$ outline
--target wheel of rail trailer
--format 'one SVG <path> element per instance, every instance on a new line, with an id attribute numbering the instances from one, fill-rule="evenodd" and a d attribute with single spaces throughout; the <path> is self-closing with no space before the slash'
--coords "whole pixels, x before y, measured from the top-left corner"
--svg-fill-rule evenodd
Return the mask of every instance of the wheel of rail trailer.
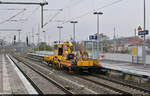
<path id="1" fill-rule="evenodd" d="M 94 68 L 89 68 L 88 71 L 90 73 L 100 73 L 101 71 L 101 67 L 96 67 Z"/>

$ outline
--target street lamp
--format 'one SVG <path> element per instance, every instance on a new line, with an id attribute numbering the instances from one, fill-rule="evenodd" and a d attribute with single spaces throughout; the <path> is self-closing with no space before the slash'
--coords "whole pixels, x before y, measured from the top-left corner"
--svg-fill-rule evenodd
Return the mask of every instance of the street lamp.
<path id="1" fill-rule="evenodd" d="M 75 24 L 79 22 L 76 21 L 71 21 L 69 22 L 73 24 L 73 42 L 75 42 Z"/>
<path id="2" fill-rule="evenodd" d="M 97 15 L 97 52 L 98 50 L 97 55 L 98 57 L 99 53 L 99 15 L 103 15 L 103 13 L 101 12 L 95 12 L 92 14 Z M 103 54 L 103 47 L 101 45 L 101 50 Z"/>
<path id="3" fill-rule="evenodd" d="M 61 30 L 63 27 L 64 26 L 59 26 L 57 27 L 59 30 L 59 44 L 61 41 Z"/>

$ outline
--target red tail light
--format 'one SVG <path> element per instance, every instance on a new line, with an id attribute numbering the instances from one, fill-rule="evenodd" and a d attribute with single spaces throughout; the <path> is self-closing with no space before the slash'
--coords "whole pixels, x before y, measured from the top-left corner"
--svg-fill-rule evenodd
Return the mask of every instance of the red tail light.
<path id="1" fill-rule="evenodd" d="M 102 66 L 102 64 L 98 64 L 98 66 Z"/>

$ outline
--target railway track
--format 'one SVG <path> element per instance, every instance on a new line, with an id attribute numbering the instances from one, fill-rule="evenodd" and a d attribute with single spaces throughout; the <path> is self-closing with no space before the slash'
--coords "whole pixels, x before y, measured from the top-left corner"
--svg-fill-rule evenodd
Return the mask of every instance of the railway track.
<path id="1" fill-rule="evenodd" d="M 134 94 L 132 93 L 136 94 L 139 93 L 140 94 L 144 94 L 145 93 L 150 94 L 150 90 L 143 88 L 142 88 L 138 86 L 134 86 L 134 85 L 123 82 L 117 81 L 119 80 L 114 80 L 103 76 L 99 76 L 94 74 L 89 74 L 93 76 L 93 78 L 97 78 L 103 82 L 96 81 L 93 79 L 88 78 L 83 76 L 78 76 L 81 78 L 85 80 L 86 80 L 90 81 L 99 85 L 101 85 L 114 90 L 120 93 L 127 94 Z M 112 87 L 111 85 L 112 83 L 116 85 L 113 86 L 119 86 L 117 87 Z M 34 60 L 36 59 L 32 59 L 30 60 Z M 107 82 L 111 82 L 111 84 L 109 83 Z M 105 79 L 105 83 L 104 81 Z"/>
<path id="2" fill-rule="evenodd" d="M 105 87 L 113 90 L 122 94 L 129 94 L 127 95 L 136 94 L 149 94 L 149 93 L 139 89 L 140 88 L 134 88 L 130 86 L 126 85 L 118 84 L 120 83 L 112 82 L 111 80 L 107 80 L 99 77 L 94 76 L 90 75 L 92 76 L 78 76 L 78 77 L 88 81 L 90 81 L 94 83 Z"/>
<path id="3" fill-rule="evenodd" d="M 101 79 L 108 80 L 115 83 L 125 86 L 127 86 L 133 89 L 139 90 L 144 92 L 150 94 L 150 90 L 142 87 L 138 86 L 128 83 L 114 79 L 104 76 L 95 74 L 87 73 L 93 76 L 94 77 Z"/>
<path id="4" fill-rule="evenodd" d="M 13 59 L 9 56 L 10 58 L 16 66 L 22 73 L 31 84 L 35 89 L 38 93 L 39 94 L 44 94 L 42 90 L 38 87 L 32 79 L 21 69 Z"/>
<path id="5" fill-rule="evenodd" d="M 112 90 L 113 90 L 122 94 L 149 94 L 150 92 L 150 91 L 136 86 L 134 86 L 130 84 L 126 84 L 122 82 L 120 82 L 116 80 L 109 79 L 105 77 L 98 76 L 93 74 L 90 74 L 93 76 L 77 76 L 80 78 L 94 83 L 98 85 L 103 86 Z M 32 59 L 30 60 L 34 60 L 36 59 Z"/>
<path id="6" fill-rule="evenodd" d="M 95 84 L 89 84 L 91 83 L 90 81 L 87 87 L 86 84 L 85 85 L 83 89 L 82 87 L 84 84 L 85 83 L 81 83 L 85 81 L 83 80 L 78 78 L 72 79 L 72 76 L 69 74 L 67 74 L 63 71 L 60 72 L 64 74 L 59 74 L 59 70 L 58 69 L 56 73 L 56 69 L 55 72 L 58 78 L 63 80 L 64 81 L 70 86 L 71 90 L 73 90 L 75 93 L 75 95 L 77 90 L 78 91 L 80 92 L 77 92 L 77 94 L 87 94 L 86 92 L 82 93 L 82 90 L 83 92 L 85 88 L 85 90 L 91 92 L 88 94 L 117 94 L 119 93 L 112 90 L 108 90 L 110 89 L 105 88 L 102 86 L 98 86 L 97 85 L 95 86 L 93 87 L 97 88 L 95 87 L 97 86 L 98 87 L 96 90 L 92 88 L 90 88 L 91 86 L 92 85 L 92 86 L 95 85 Z M 38 61 L 40 60 L 36 60 L 32 58 L 30 58 L 24 57 L 24 58 L 26 61 L 29 60 L 29 62 L 35 63 L 32 65 L 36 65 L 39 66 L 40 69 L 40 65 L 44 71 L 44 69 L 48 69 L 48 71 L 50 70 L 54 70 L 54 69 L 47 66 L 46 63 L 44 64 L 40 62 Z M 98 90 L 102 88 L 104 88 L 101 93 L 101 91 L 100 90 Z M 64 76 L 64 78 L 59 78 L 63 76 Z M 69 76 L 70 78 L 67 77 Z M 50 74 L 49 76 L 51 76 Z M 54 73 L 53 74 L 54 76 Z M 72 87 L 73 86 L 75 87 Z M 80 88 L 81 87 L 81 90 Z"/>
<path id="7" fill-rule="evenodd" d="M 102 80 L 97 81 L 89 78 L 87 77 L 81 76 L 77 76 L 80 78 L 94 83 L 105 87 L 113 90 L 119 93 L 124 94 L 130 94 L 130 93 L 119 89 L 111 85 L 105 84 L 107 83 L 102 83 Z"/>
<path id="8" fill-rule="evenodd" d="M 22 59 L 20 58 L 22 57 L 15 56 L 13 55 L 14 58 L 18 61 L 23 63 L 23 64 L 31 69 L 37 73 L 45 79 L 54 85 L 61 90 L 66 94 L 73 94 L 73 93 L 64 87 L 63 86 L 52 79 L 48 77 L 48 76 L 43 73 L 39 71 L 37 71 L 39 70 L 35 68 L 28 64 L 28 62 L 27 62 Z M 24 71 L 15 63 L 13 59 L 9 56 L 11 59 L 15 64 L 21 71 L 26 77 L 29 81 L 30 83 L 31 81 L 32 86 L 36 89 L 39 94 L 44 94 L 44 92 L 42 92 L 42 90 L 34 83 L 35 82 L 31 80 L 25 73 L 26 72 L 22 72 Z"/>

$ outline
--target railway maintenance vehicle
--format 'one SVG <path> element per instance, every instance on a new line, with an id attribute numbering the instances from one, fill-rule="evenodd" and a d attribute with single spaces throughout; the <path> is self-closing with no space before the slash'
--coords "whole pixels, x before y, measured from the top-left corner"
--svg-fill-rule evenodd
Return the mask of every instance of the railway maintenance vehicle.
<path id="1" fill-rule="evenodd" d="M 101 64 L 99 64 L 99 60 L 94 59 L 90 59 L 88 55 L 88 52 L 86 50 L 82 50 L 74 51 L 74 47 L 72 42 L 70 41 L 62 43 L 55 43 L 54 46 L 54 55 L 50 56 L 44 56 L 44 61 L 48 63 L 48 65 L 52 65 L 51 66 L 56 68 L 59 69 L 70 71 L 77 72 L 81 72 L 86 70 L 90 72 L 96 71 L 101 69 Z"/>

